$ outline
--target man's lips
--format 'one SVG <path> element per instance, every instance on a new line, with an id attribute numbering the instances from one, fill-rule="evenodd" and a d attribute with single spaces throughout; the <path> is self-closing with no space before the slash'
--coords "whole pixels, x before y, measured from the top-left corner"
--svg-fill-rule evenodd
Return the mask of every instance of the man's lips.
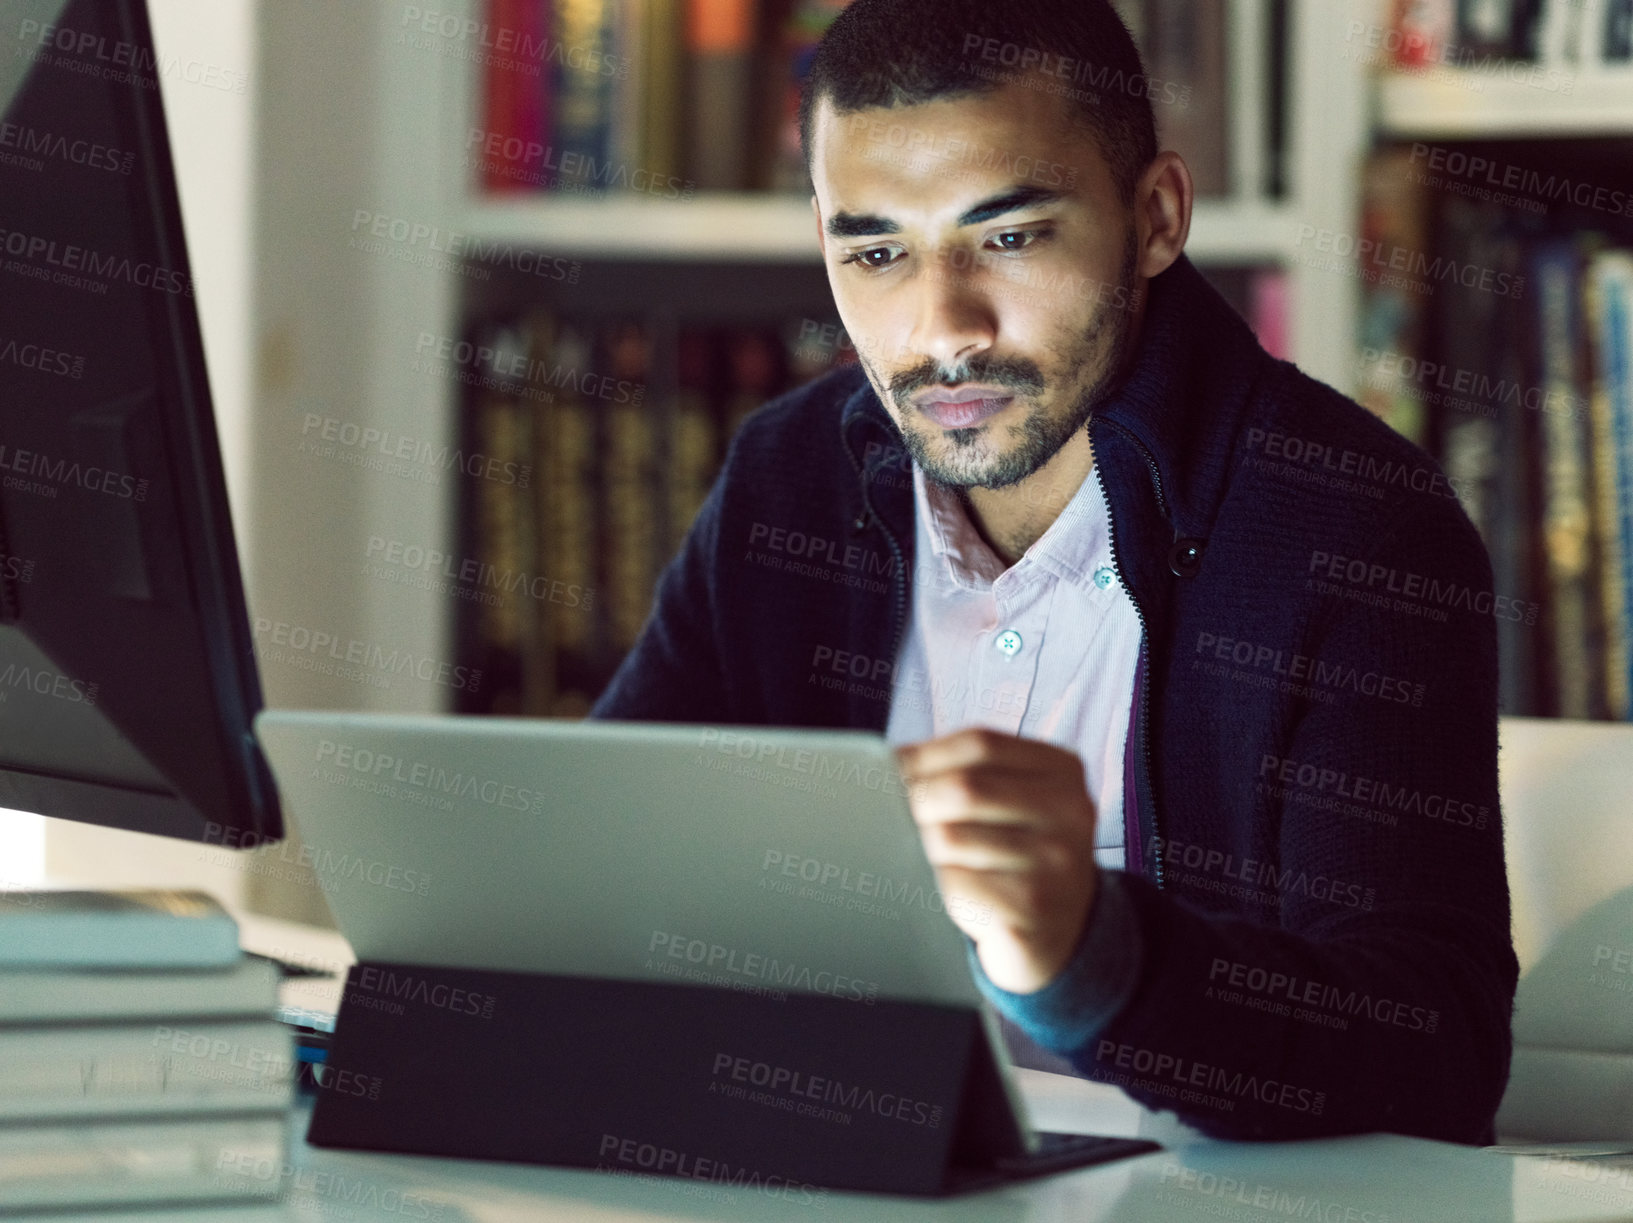
<path id="1" fill-rule="evenodd" d="M 969 428 L 1000 412 L 1013 401 L 1014 395 L 996 387 L 978 386 L 954 389 L 936 388 L 915 398 L 915 406 L 943 428 Z"/>

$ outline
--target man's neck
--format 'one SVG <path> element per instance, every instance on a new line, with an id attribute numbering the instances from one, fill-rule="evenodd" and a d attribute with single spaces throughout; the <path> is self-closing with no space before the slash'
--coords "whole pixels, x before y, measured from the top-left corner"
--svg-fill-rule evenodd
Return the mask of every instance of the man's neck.
<path id="1" fill-rule="evenodd" d="M 1094 458 L 1086 429 L 1077 431 L 1046 464 L 1020 483 L 1001 489 L 971 487 L 960 490 L 962 502 L 973 526 L 1006 567 L 1013 566 L 1028 549 L 1048 531 L 1092 471 Z"/>

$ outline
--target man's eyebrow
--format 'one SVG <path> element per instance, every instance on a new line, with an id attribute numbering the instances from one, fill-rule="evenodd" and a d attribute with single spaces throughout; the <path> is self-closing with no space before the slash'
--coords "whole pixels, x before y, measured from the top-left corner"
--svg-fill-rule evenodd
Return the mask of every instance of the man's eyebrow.
<path id="1" fill-rule="evenodd" d="M 957 223 L 960 227 L 982 223 L 1011 212 L 1052 202 L 1066 197 L 1066 192 L 1035 186 L 1027 186 L 1011 190 L 982 202 L 965 211 L 958 219 Z"/>
<path id="2" fill-rule="evenodd" d="M 1011 212 L 1064 199 L 1067 193 L 1042 187 L 1025 186 L 1009 190 L 974 205 L 958 217 L 957 226 L 962 227 L 986 222 Z M 901 227 L 894 221 L 876 214 L 856 214 L 842 211 L 831 216 L 825 225 L 829 236 L 839 238 L 866 237 L 901 233 Z"/>
<path id="3" fill-rule="evenodd" d="M 855 214 L 842 211 L 831 216 L 827 221 L 826 230 L 829 236 L 842 238 L 871 236 L 900 233 L 900 225 L 876 214 Z"/>

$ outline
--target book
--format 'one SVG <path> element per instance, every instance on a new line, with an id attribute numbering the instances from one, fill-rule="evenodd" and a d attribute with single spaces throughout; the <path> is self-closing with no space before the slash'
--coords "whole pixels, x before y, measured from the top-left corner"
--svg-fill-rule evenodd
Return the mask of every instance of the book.
<path id="1" fill-rule="evenodd" d="M 1539 708 L 1538 660 L 1542 653 L 1541 581 L 1535 560 L 1541 504 L 1540 467 L 1534 457 L 1540 448 L 1541 427 L 1529 352 L 1532 323 L 1528 310 L 1506 303 L 1486 340 L 1486 356 L 1474 374 L 1488 377 L 1489 402 L 1496 403 L 1498 424 L 1496 498 L 1498 509 L 1487 546 L 1493 566 L 1495 594 L 1506 596 L 1519 613 L 1498 618 L 1499 708 L 1505 714 L 1531 714 Z M 1526 241 L 1513 225 L 1504 223 L 1492 236 L 1492 267 L 1514 284 L 1528 273 Z"/>
<path id="2" fill-rule="evenodd" d="M 206 1017 L 270 1015 L 277 1003 L 281 976 L 278 966 L 267 960 L 247 956 L 231 969 L 177 972 L 161 970 L 23 970 L 0 972 L 0 1024 L 143 1019 L 163 1020 Z"/>
<path id="3" fill-rule="evenodd" d="M 1391 46 L 1394 66 L 1400 69 L 1422 69 L 1439 62 L 1456 33 L 1456 8 L 1454 0 L 1393 0 L 1391 22 L 1392 37 L 1386 45 Z"/>
<path id="4" fill-rule="evenodd" d="M 1461 50 L 1479 54 L 1508 54 L 1514 50 L 1516 14 L 1514 0 L 1458 0 L 1456 12 L 1456 44 Z"/>
<path id="5" fill-rule="evenodd" d="M 1273 357 L 1283 360 L 1291 359 L 1290 327 L 1290 278 L 1283 268 L 1265 268 L 1254 271 L 1249 284 L 1249 321 L 1264 349 Z"/>
<path id="6" fill-rule="evenodd" d="M 551 149 L 557 160 L 552 176 L 554 188 L 560 191 L 599 191 L 614 179 L 619 168 L 612 165 L 612 130 L 615 104 L 614 77 L 617 65 L 613 34 L 618 9 L 613 0 L 556 0 L 550 7 L 552 18 L 551 36 L 558 47 L 566 49 L 554 62 L 552 116 L 554 124 Z"/>
<path id="7" fill-rule="evenodd" d="M 747 154 L 752 128 L 750 112 L 754 7 L 750 0 L 686 0 L 686 34 L 689 125 L 686 148 L 686 176 L 701 191 L 739 191 L 747 185 Z"/>
<path id="8" fill-rule="evenodd" d="M 1607 714 L 1622 721 L 1633 717 L 1633 572 L 1633 251 L 1612 250 L 1599 252 L 1591 259 L 1588 277 L 1589 324 L 1593 332 L 1590 404 L 1594 442 L 1595 503 L 1601 549 L 1600 591 L 1605 637 L 1605 675 Z"/>
<path id="9" fill-rule="evenodd" d="M 214 898 L 203 892 L 156 890 L 92 891 L 7 891 L 0 891 L 0 967 L 230 967 L 241 959 L 236 923 Z"/>
<path id="10" fill-rule="evenodd" d="M 604 508 L 607 526 L 606 613 L 611 621 L 612 646 L 621 654 L 631 649 L 651 610 L 661 548 L 656 504 L 658 500 L 657 433 L 653 408 L 641 397 L 618 394 L 621 387 L 645 387 L 649 359 L 647 335 L 639 324 L 619 323 L 604 329 L 600 348 L 615 379 L 610 396 L 595 406 L 605 417 Z"/>
<path id="11" fill-rule="evenodd" d="M 524 384 L 509 373 L 527 341 L 512 325 L 497 322 L 478 329 L 473 347 L 492 354 L 489 365 L 472 372 L 481 379 L 468 398 L 467 451 L 483 457 L 483 470 L 493 470 L 495 477 L 468 481 L 461 490 L 472 527 L 450 595 L 469 608 L 480 649 L 469 660 L 480 676 L 476 691 L 465 691 L 461 697 L 476 702 L 461 709 L 514 715 L 523 712 L 525 628 L 529 610 L 526 585 L 533 519 L 525 511 L 535 477 L 530 461 L 531 406 L 521 394 Z"/>
<path id="12" fill-rule="evenodd" d="M 640 71 L 645 53 L 647 0 L 609 0 L 613 10 L 609 45 L 610 109 L 609 156 L 616 170 L 613 180 L 622 190 L 651 191 L 655 185 L 641 176 L 640 171 L 647 168 L 643 165 L 644 82 Z"/>
<path id="13" fill-rule="evenodd" d="M 1404 436 L 1422 446 L 1427 440 L 1427 414 L 1423 391 L 1411 374 L 1424 354 L 1424 295 L 1405 277 L 1362 276 L 1357 378 L 1359 401 Z M 1389 146 L 1369 156 L 1362 170 L 1361 238 L 1389 259 L 1413 257 L 1428 250 L 1431 210 L 1428 190 L 1414 164 L 1410 149 Z"/>
<path id="14" fill-rule="evenodd" d="M 684 0 L 644 0 L 638 66 L 631 66 L 632 75 L 638 71 L 640 79 L 640 108 L 639 161 L 655 180 L 668 184 L 680 182 L 684 173 L 684 75 L 685 71 Z"/>
<path id="15" fill-rule="evenodd" d="M 1492 355 L 1486 344 L 1500 321 L 1501 301 L 1496 295 L 1454 280 L 1439 286 L 1432 301 L 1440 362 L 1447 374 L 1437 376 L 1429 387 L 1417 385 L 1440 429 L 1443 467 L 1467 514 L 1490 549 L 1498 531 L 1497 517 L 1502 513 L 1500 460 L 1503 430 L 1496 408 L 1477 396 L 1456 393 L 1461 383 L 1477 386 L 1474 374 L 1487 366 Z M 1444 203 L 1436 249 L 1456 264 L 1483 268 L 1493 266 L 1493 230 L 1501 225 L 1501 216 L 1482 205 L 1454 197 Z"/>
<path id="16" fill-rule="evenodd" d="M 1229 117 L 1226 6 L 1218 3 L 1197 4 L 1192 0 L 1146 0 L 1146 45 L 1141 47 L 1149 78 L 1178 85 L 1180 93 L 1172 103 L 1163 95 L 1154 107 L 1160 147 L 1180 153 L 1189 167 L 1198 197 L 1222 196 L 1229 193 Z"/>
<path id="17" fill-rule="evenodd" d="M 293 1034 L 287 1026 L 269 1018 L 257 1021 L 201 1021 L 165 1019 L 119 1025 L 97 1024 L 0 1028 L 0 1123 L 53 1119 L 176 1114 L 282 1112 L 293 1102 Z"/>
<path id="18" fill-rule="evenodd" d="M 1542 528 L 1546 542 L 1550 672 L 1558 716 L 1587 719 L 1596 715 L 1595 679 L 1600 670 L 1588 653 L 1596 609 L 1591 577 L 1592 522 L 1588 494 L 1590 466 L 1587 423 L 1573 405 L 1582 401 L 1579 359 L 1581 342 L 1579 252 L 1572 239 L 1554 239 L 1539 244 L 1533 251 L 1538 370 L 1546 404 L 1568 408 L 1542 412 L 1544 493 Z"/>
<path id="19" fill-rule="evenodd" d="M 192 1120 L 147 1119 L 140 1122 L 0 1127 L 0 1210 L 39 1210 L 224 1201 L 245 1202 L 277 1199 L 283 1192 L 287 1147 L 285 1118 L 277 1117 Z M 261 1217 L 258 1211 L 244 1214 L 245 1223 Z"/>
<path id="20" fill-rule="evenodd" d="M 678 552 L 713 483 L 724 447 L 709 398 L 710 360 L 709 338 L 700 328 L 682 328 L 678 338 L 677 383 L 671 418 L 670 460 L 667 465 L 668 527 L 667 552 L 671 557 Z"/>
<path id="21" fill-rule="evenodd" d="M 1602 57 L 1606 62 L 1619 63 L 1633 59 L 1633 0 L 1609 0 L 1606 14 Z"/>
<path id="22" fill-rule="evenodd" d="M 549 115 L 552 78 L 546 54 L 548 34 L 545 6 L 535 0 L 487 0 L 487 21 L 496 41 L 502 39 L 510 51 L 486 55 L 483 79 L 483 136 L 480 161 L 482 186 L 491 193 L 509 193 L 549 186 L 547 147 L 550 131 Z"/>
<path id="23" fill-rule="evenodd" d="M 776 190 L 810 194 L 811 186 L 805 167 L 799 127 L 799 111 L 803 87 L 823 36 L 846 6 L 849 0 L 796 0 L 782 26 L 780 52 L 776 66 L 782 77 L 780 98 L 768 97 L 765 110 L 775 109 L 778 119 L 770 186 Z"/>

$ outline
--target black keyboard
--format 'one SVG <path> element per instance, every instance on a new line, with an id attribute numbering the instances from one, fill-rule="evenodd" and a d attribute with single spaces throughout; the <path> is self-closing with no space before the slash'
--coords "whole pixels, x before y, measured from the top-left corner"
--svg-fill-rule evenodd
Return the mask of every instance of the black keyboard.
<path id="1" fill-rule="evenodd" d="M 996 1168 L 1012 1177 L 1040 1176 L 1068 1169 L 1121 1159 L 1161 1149 L 1159 1144 L 1148 1140 L 1048 1132 L 1039 1132 L 1039 1148 L 1031 1154 L 998 1158 L 995 1162 Z"/>

